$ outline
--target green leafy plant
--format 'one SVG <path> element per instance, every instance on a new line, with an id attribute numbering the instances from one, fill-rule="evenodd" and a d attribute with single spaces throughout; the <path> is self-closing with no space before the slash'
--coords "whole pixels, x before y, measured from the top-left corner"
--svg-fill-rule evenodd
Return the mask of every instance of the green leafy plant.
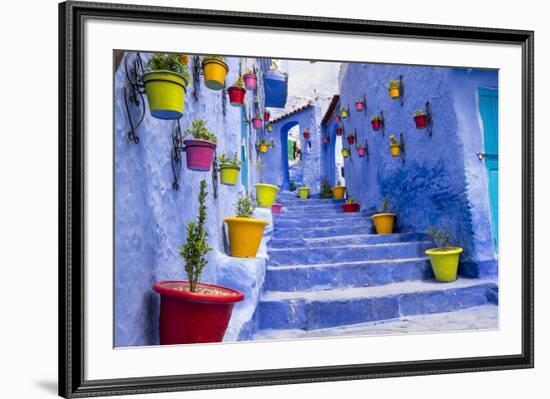
<path id="1" fill-rule="evenodd" d="M 308 188 L 307 184 L 304 183 L 301 187 L 301 188 L 305 189 L 309 189 L 309 186 Z"/>
<path id="2" fill-rule="evenodd" d="M 352 197 L 350 197 L 345 200 L 346 203 L 351 203 L 349 204 L 354 203 L 355 203 L 355 199 Z"/>
<path id="3" fill-rule="evenodd" d="M 365 147 L 364 145 L 358 144 L 356 145 L 356 149 L 360 150 L 358 149 L 364 149 Z"/>
<path id="4" fill-rule="evenodd" d="M 249 193 L 245 193 L 240 195 L 237 201 L 236 206 L 235 212 L 237 217 L 242 218 L 251 218 L 253 214 L 256 207 L 256 204 L 254 199 Z"/>
<path id="5" fill-rule="evenodd" d="M 419 109 L 416 109 L 414 113 L 414 116 L 421 116 L 426 115 L 425 112 Z"/>
<path id="6" fill-rule="evenodd" d="M 321 190 L 320 197 L 323 199 L 330 199 L 334 197 L 330 184 L 328 179 L 322 179 L 321 183 L 321 187 L 320 192 Z"/>
<path id="7" fill-rule="evenodd" d="M 244 82 L 243 78 L 239 75 L 233 85 L 234 87 L 243 88 L 244 88 Z"/>
<path id="8" fill-rule="evenodd" d="M 390 80 L 389 83 L 389 89 L 393 89 L 401 87 L 400 86 L 400 81 L 398 80 Z"/>
<path id="9" fill-rule="evenodd" d="M 206 126 L 206 120 L 196 119 L 191 122 L 191 126 L 186 129 L 184 133 L 192 135 L 195 139 L 207 140 L 211 142 L 216 143 L 217 139 L 215 134 L 211 133 Z"/>
<path id="10" fill-rule="evenodd" d="M 392 135 L 389 136 L 390 143 L 393 145 L 398 145 L 399 143 L 399 142 L 396 137 L 396 136 L 392 134 Z"/>
<path id="11" fill-rule="evenodd" d="M 260 113 L 261 112 L 256 111 L 255 114 L 255 119 L 262 119 L 262 117 Z"/>
<path id="12" fill-rule="evenodd" d="M 382 119 L 380 115 L 378 114 L 376 114 L 371 117 L 371 121 L 381 121 Z"/>
<path id="13" fill-rule="evenodd" d="M 451 244 L 451 236 L 447 229 L 438 229 L 431 227 L 428 231 L 428 233 L 432 238 L 438 247 L 438 251 L 439 250 L 443 251 L 456 248 Z"/>
<path id="14" fill-rule="evenodd" d="M 353 132 L 348 133 L 346 136 L 349 137 L 355 137 L 355 133 Z"/>
<path id="15" fill-rule="evenodd" d="M 189 83 L 191 79 L 185 60 L 184 55 L 178 54 L 171 54 L 155 53 L 148 61 L 145 66 L 146 71 L 155 71 L 164 70 L 174 72 L 183 76 L 185 80 Z"/>
<path id="16" fill-rule="evenodd" d="M 251 69 L 247 69 L 247 70 L 246 74 L 249 75 L 254 75 L 254 71 Z"/>
<path id="17" fill-rule="evenodd" d="M 265 138 L 262 138 L 259 143 L 260 144 L 270 146 L 270 145 L 269 141 Z"/>
<path id="18" fill-rule="evenodd" d="M 234 153 L 233 157 L 227 157 L 227 156 L 225 152 L 221 154 L 220 161 L 220 165 L 230 165 L 240 167 L 241 165 L 241 161 L 238 156 L 238 152 L 234 152 Z"/>
<path id="19" fill-rule="evenodd" d="M 389 213 L 390 209 L 390 202 L 389 197 L 385 196 L 386 197 L 383 197 L 381 202 L 380 209 L 379 213 L 383 214 L 385 213 Z"/>
<path id="20" fill-rule="evenodd" d="M 210 59 L 218 60 L 224 62 L 224 63 L 226 62 L 226 58 L 225 56 L 213 55 L 208 55 L 204 57 L 203 62 L 208 61 Z"/>
<path id="21" fill-rule="evenodd" d="M 295 191 L 296 189 L 296 185 L 294 180 L 290 180 L 289 186 L 290 190 L 291 191 Z"/>
<path id="22" fill-rule="evenodd" d="M 197 222 L 193 221 L 189 222 L 187 226 L 187 238 L 185 244 L 180 247 L 180 255 L 185 261 L 185 270 L 189 284 L 189 291 L 196 292 L 200 277 L 204 268 L 207 265 L 206 254 L 213 249 L 207 246 L 207 242 L 208 234 L 205 228 L 206 220 L 206 210 L 207 208 L 205 203 L 207 195 L 206 188 L 206 180 L 200 181 L 199 204 L 199 212 Z"/>

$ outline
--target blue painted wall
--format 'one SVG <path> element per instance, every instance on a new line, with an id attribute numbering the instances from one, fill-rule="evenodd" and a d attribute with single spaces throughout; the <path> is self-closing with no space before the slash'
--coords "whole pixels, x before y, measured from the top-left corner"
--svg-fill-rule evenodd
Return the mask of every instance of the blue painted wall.
<path id="1" fill-rule="evenodd" d="M 369 157 L 359 158 L 354 147 L 349 158 L 345 160 L 345 174 L 348 193 L 359 201 L 363 210 L 370 215 L 376 210 L 384 196 L 390 196 L 393 211 L 398 214 L 397 231 L 425 232 L 432 226 L 449 229 L 457 244 L 464 248 L 461 267 L 462 274 L 473 276 L 496 274 L 496 258 L 491 229 L 487 177 L 484 164 L 475 155 L 483 149 L 483 134 L 478 108 L 477 90 L 479 86 L 498 87 L 498 71 L 371 64 L 343 64 L 340 75 L 340 104 L 351 108 L 351 116 L 342 123 L 347 131 L 356 130 L 359 144 L 368 141 Z M 431 103 L 433 115 L 433 134 L 430 138 L 424 130 L 416 129 L 413 118 L 415 108 L 424 109 L 427 100 Z M 402 158 L 391 157 L 389 150 L 389 134 L 399 137 L 402 132 L 406 149 Z M 389 79 L 397 79 L 403 75 L 404 103 L 391 99 L 388 92 Z M 385 120 L 385 136 L 371 129 L 370 116 L 383 110 Z M 355 100 L 365 95 L 367 100 L 367 113 L 357 112 L 354 107 Z M 328 176 L 332 175 L 331 166 L 324 164 L 321 168 Z M 334 126 L 330 125 L 325 128 L 332 132 Z M 345 140 L 345 135 L 337 140 Z"/>
<path id="2" fill-rule="evenodd" d="M 158 296 L 150 289 L 155 281 L 163 279 L 185 279 L 184 264 L 179 255 L 178 247 L 186 241 L 186 224 L 197 216 L 199 181 L 207 180 L 209 194 L 207 198 L 209 246 L 215 249 L 208 256 L 209 265 L 204 270 L 202 281 L 221 284 L 244 291 L 247 299 L 236 306 L 225 339 L 236 339 L 243 324 L 251 318 L 256 306 L 265 273 L 266 255 L 265 243 L 271 235 L 271 224 L 267 227 L 264 241 L 257 259 L 231 258 L 225 254 L 223 219 L 234 215 L 234 206 L 241 187 L 220 185 L 217 200 L 213 196 L 211 173 L 186 170 L 185 161 L 181 170 L 179 191 L 172 190 L 172 172 L 170 159 L 172 122 L 152 118 L 148 109 L 144 120 L 138 131 L 140 141 L 138 145 L 128 142 L 127 135 L 129 126 L 124 105 L 123 92 L 126 79 L 123 60 L 115 75 L 115 129 L 114 133 L 115 163 L 114 167 L 115 193 L 114 205 L 115 209 L 115 346 L 136 346 L 158 344 Z M 223 152 L 230 154 L 241 149 L 241 108 L 233 107 L 227 101 L 227 114 L 222 115 L 222 92 L 206 89 L 201 78 L 199 100 L 194 100 L 191 87 L 186 95 L 185 111 L 180 123 L 184 130 L 193 119 L 206 119 L 208 128 L 218 136 L 217 150 L 218 156 Z M 247 150 L 249 188 L 258 181 L 252 164 L 256 156 L 256 142 L 261 133 L 249 128 L 249 140 Z M 228 86 L 235 81 L 239 70 L 239 58 L 229 58 Z M 271 61 L 267 59 L 248 59 L 248 66 L 255 64 L 259 71 L 266 71 Z M 246 108 L 249 118 L 253 115 L 252 92 L 248 91 Z M 271 221 L 271 212 L 257 209 L 257 217 Z M 259 78 L 258 103 L 263 107 L 263 82 Z M 141 54 L 145 62 L 152 54 Z M 135 58 L 135 53 L 126 53 L 125 57 Z"/>

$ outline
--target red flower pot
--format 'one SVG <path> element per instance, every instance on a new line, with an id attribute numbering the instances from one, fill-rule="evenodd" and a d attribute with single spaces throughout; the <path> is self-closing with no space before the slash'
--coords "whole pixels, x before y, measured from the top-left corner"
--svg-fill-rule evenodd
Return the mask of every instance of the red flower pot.
<path id="1" fill-rule="evenodd" d="M 257 86 L 257 78 L 255 74 L 245 74 L 243 77 L 245 85 L 245 88 L 248 90 L 255 90 Z"/>
<path id="2" fill-rule="evenodd" d="M 357 147 L 358 156 L 360 157 L 364 157 L 366 154 L 366 148 L 360 147 L 358 149 Z"/>
<path id="3" fill-rule="evenodd" d="M 382 121 L 380 120 L 372 120 L 371 123 L 373 130 L 376 130 L 374 131 L 380 130 L 382 123 Z"/>
<path id="4" fill-rule="evenodd" d="M 228 92 L 230 104 L 233 106 L 237 106 L 238 107 L 243 105 L 246 92 L 246 89 L 235 86 L 232 86 L 228 88 Z"/>
<path id="5" fill-rule="evenodd" d="M 349 213 L 358 212 L 360 208 L 360 205 L 357 203 L 346 203 L 342 204 L 343 213 Z"/>
<path id="6" fill-rule="evenodd" d="M 234 304 L 244 299 L 244 293 L 228 288 L 210 284 L 199 283 L 198 287 L 217 289 L 225 294 L 193 293 L 185 290 L 188 286 L 188 281 L 159 281 L 153 286 L 153 290 L 161 295 L 159 324 L 160 334 L 160 345 L 166 345 L 196 343 L 221 342 L 223 338 L 231 316 Z"/>
<path id="7" fill-rule="evenodd" d="M 357 101 L 356 103 L 355 101 L 355 105 L 356 111 L 363 111 L 364 109 L 365 103 L 361 101 Z"/>
<path id="8" fill-rule="evenodd" d="M 282 209 L 282 207 L 283 205 L 279 203 L 273 203 L 272 206 L 272 214 L 280 214 Z"/>
<path id="9" fill-rule="evenodd" d="M 263 117 L 266 122 L 270 120 L 270 112 L 266 111 L 265 113 L 264 111 L 264 115 Z"/>
<path id="10" fill-rule="evenodd" d="M 261 129 L 263 125 L 263 122 L 261 118 L 252 118 L 253 126 L 255 129 Z"/>
<path id="11" fill-rule="evenodd" d="M 303 133 L 303 137 L 307 140 L 309 140 L 311 135 L 312 134 L 308 131 L 304 131 Z"/>
<path id="12" fill-rule="evenodd" d="M 414 116 L 415 123 L 417 128 L 419 129 L 426 128 L 427 122 L 427 115 L 416 115 L 418 116 Z"/>
<path id="13" fill-rule="evenodd" d="M 343 132 L 343 128 L 339 127 L 337 128 L 336 129 L 336 135 L 338 136 L 342 136 Z"/>
<path id="14" fill-rule="evenodd" d="M 355 137 L 353 136 L 348 136 L 346 137 L 348 144 L 352 145 L 350 144 L 354 144 L 355 140 Z"/>
<path id="15" fill-rule="evenodd" d="M 216 146 L 217 145 L 207 140 L 192 139 L 183 141 L 185 146 L 187 167 L 188 169 L 198 171 L 209 171 L 211 166 Z"/>

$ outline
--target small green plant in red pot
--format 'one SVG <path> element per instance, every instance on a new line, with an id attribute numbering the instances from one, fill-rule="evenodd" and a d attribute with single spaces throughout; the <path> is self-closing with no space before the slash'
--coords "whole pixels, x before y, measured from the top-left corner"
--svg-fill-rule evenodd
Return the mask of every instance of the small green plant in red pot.
<path id="1" fill-rule="evenodd" d="M 347 142 L 348 144 L 353 145 L 355 141 L 355 134 L 353 133 L 349 133 L 346 137 Z"/>
<path id="2" fill-rule="evenodd" d="M 259 112 L 256 112 L 254 118 L 252 118 L 253 127 L 258 130 L 263 128 L 263 121 Z"/>
<path id="3" fill-rule="evenodd" d="M 373 129 L 373 130 L 377 131 L 380 130 L 383 122 L 381 116 L 377 114 L 376 114 L 372 116 L 371 121 L 371 125 Z"/>
<path id="4" fill-rule="evenodd" d="M 184 140 L 186 156 L 187 168 L 196 171 L 206 171 L 210 170 L 216 146 L 216 136 L 207 129 L 205 120 L 194 120 L 189 128 L 186 129 L 185 134 L 193 136 L 193 139 Z"/>
<path id="5" fill-rule="evenodd" d="M 359 211 L 360 207 L 361 206 L 357 203 L 356 203 L 353 197 L 349 197 L 342 206 L 343 212 L 346 213 L 354 213 Z"/>
<path id="6" fill-rule="evenodd" d="M 230 103 L 232 106 L 239 107 L 243 105 L 246 92 L 244 88 L 244 82 L 241 76 L 240 75 L 232 86 L 228 88 L 228 94 Z"/>
<path id="7" fill-rule="evenodd" d="M 431 265 L 436 279 L 439 282 L 451 282 L 457 280 L 457 273 L 460 255 L 463 251 L 462 248 L 451 245 L 451 238 L 448 230 L 431 228 L 428 232 L 432 237 L 437 246 L 438 247 L 426 250 L 425 253 L 429 256 Z"/>
<path id="8" fill-rule="evenodd" d="M 159 320 L 160 344 L 166 345 L 217 342 L 221 342 L 230 320 L 234 304 L 244 299 L 243 293 L 233 289 L 217 285 L 201 283 L 200 277 L 204 268 L 207 264 L 206 255 L 211 250 L 207 243 L 208 234 L 205 228 L 206 220 L 206 181 L 202 180 L 200 184 L 198 221 L 188 222 L 186 243 L 180 247 L 180 255 L 185 261 L 185 271 L 188 281 L 178 280 L 159 281 L 152 286 L 154 291 L 160 294 L 160 316 Z"/>
<path id="9" fill-rule="evenodd" d="M 427 116 L 425 112 L 419 109 L 417 109 L 414 114 L 414 118 L 415 124 L 417 129 L 422 129 L 426 128 L 427 122 Z"/>

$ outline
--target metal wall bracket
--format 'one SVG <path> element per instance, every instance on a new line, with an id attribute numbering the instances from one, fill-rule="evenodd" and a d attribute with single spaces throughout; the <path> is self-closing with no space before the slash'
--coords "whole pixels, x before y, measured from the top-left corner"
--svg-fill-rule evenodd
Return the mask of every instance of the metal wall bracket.
<path id="1" fill-rule="evenodd" d="M 430 102 L 428 101 L 427 100 L 425 107 L 426 108 L 427 124 L 426 129 L 427 127 L 427 133 L 429 137 L 431 137 L 433 133 L 433 116 Z"/>
<path id="2" fill-rule="evenodd" d="M 383 137 L 385 137 L 385 122 L 383 110 L 380 111 L 381 123 L 381 132 Z"/>
<path id="3" fill-rule="evenodd" d="M 202 68 L 201 57 L 198 55 L 194 55 L 193 58 L 193 76 L 192 74 L 193 82 L 193 96 L 196 102 L 197 101 L 198 101 L 200 93 L 200 86 L 201 88 L 200 80 L 200 76 L 203 72 L 202 73 Z"/>
<path id="4" fill-rule="evenodd" d="M 172 186 L 174 190 L 179 190 L 179 178 L 181 171 L 182 162 L 182 158 L 180 152 L 185 150 L 182 145 L 183 138 L 179 118 L 174 124 L 171 137 L 172 141 L 171 158 L 171 163 L 173 175 L 173 179 Z"/>
<path id="5" fill-rule="evenodd" d="M 404 163 L 405 161 L 405 145 L 404 134 L 402 133 L 400 133 L 400 142 L 401 154 L 400 154 L 402 162 Z"/>
<path id="6" fill-rule="evenodd" d="M 139 52 L 137 52 L 135 58 L 129 63 L 129 53 L 126 54 L 124 64 L 127 81 L 124 90 L 124 102 L 130 128 L 127 134 L 128 139 L 135 144 L 139 144 L 139 138 L 137 131 L 145 116 L 145 102 L 143 96 L 144 92 L 145 94 L 142 78 L 144 71 L 142 60 Z M 131 104 L 139 109 L 139 113 L 137 119 L 133 119 L 133 113 L 130 109 Z"/>
<path id="7" fill-rule="evenodd" d="M 214 152 L 214 155 L 212 169 L 212 177 L 213 191 L 213 195 L 214 199 L 217 199 L 218 195 L 218 173 L 220 170 L 218 164 L 216 152 Z"/>
<path id="8" fill-rule="evenodd" d="M 399 87 L 400 85 L 399 97 L 400 105 L 402 106 L 404 105 L 404 101 L 405 89 L 403 82 L 403 75 L 400 75 L 399 78 Z"/>

